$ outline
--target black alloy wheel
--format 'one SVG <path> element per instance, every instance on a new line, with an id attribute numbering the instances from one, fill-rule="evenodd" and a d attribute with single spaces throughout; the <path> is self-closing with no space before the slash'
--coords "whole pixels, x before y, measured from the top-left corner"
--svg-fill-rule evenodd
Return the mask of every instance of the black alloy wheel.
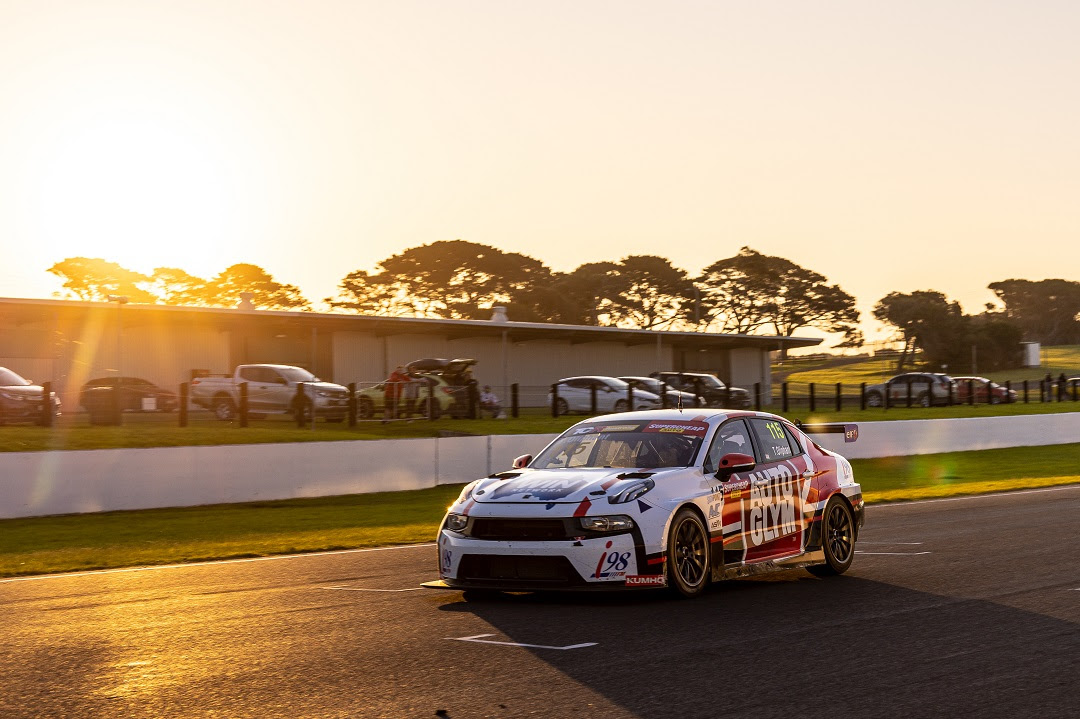
<path id="1" fill-rule="evenodd" d="M 854 554 L 854 520 L 851 510 L 843 500 L 834 497 L 827 503 L 822 522 L 822 546 L 826 560 L 824 564 L 808 567 L 808 571 L 817 576 L 835 576 L 844 573 L 851 565 Z"/>
<path id="2" fill-rule="evenodd" d="M 566 400 L 562 398 L 557 398 L 556 403 L 556 412 L 558 416 L 564 416 L 569 414 L 569 408 L 568 404 Z"/>
<path id="3" fill-rule="evenodd" d="M 709 540 L 705 526 L 699 515 L 689 508 L 683 508 L 676 515 L 672 522 L 667 549 L 667 567 L 669 588 L 681 597 L 690 598 L 697 596 L 703 592 L 708 582 L 710 570 L 708 554 L 709 550 Z"/>

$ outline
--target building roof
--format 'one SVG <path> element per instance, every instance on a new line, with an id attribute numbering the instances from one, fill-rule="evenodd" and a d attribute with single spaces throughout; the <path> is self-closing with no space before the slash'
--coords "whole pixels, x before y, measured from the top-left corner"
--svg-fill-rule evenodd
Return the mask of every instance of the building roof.
<path id="1" fill-rule="evenodd" d="M 439 335 L 454 339 L 490 337 L 501 338 L 505 332 L 508 339 L 515 342 L 549 340 L 575 343 L 602 342 L 618 342 L 628 345 L 659 344 L 684 350 L 755 348 L 767 351 L 812 346 L 822 343 L 821 338 L 716 333 L 710 332 L 651 330 L 529 322 L 439 319 L 296 311 L 250 310 L 143 304 L 123 304 L 71 300 L 0 298 L 0 324 L 19 324 L 45 322 L 51 320 L 70 321 L 88 313 L 122 312 L 125 326 L 137 325 L 143 322 L 171 322 L 217 326 L 221 329 L 244 327 L 271 330 L 277 327 L 295 330 L 301 327 L 319 332 L 364 332 L 380 336 L 399 335 Z"/>

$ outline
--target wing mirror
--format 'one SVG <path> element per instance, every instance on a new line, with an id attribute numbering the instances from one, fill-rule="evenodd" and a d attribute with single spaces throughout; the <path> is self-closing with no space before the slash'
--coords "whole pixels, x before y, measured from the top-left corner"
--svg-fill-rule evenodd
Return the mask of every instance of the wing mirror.
<path id="1" fill-rule="evenodd" d="M 756 462 L 752 456 L 741 453 L 728 453 L 721 458 L 718 464 L 717 475 L 730 475 L 736 472 L 747 471 L 751 470 L 756 466 Z"/>
<path id="2" fill-rule="evenodd" d="M 513 462 L 513 469 L 521 469 L 527 467 L 528 463 L 534 458 L 531 454 L 527 454 L 517 457 Z"/>

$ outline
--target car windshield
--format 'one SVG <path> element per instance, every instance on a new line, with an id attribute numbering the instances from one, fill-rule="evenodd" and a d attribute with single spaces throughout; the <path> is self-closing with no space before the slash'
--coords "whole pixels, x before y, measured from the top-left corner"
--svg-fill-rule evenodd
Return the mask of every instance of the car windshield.
<path id="1" fill-rule="evenodd" d="M 293 382 L 311 382 L 320 381 L 317 377 L 308 371 L 300 368 L 292 367 L 278 367 L 278 372 L 287 379 Z"/>
<path id="2" fill-rule="evenodd" d="M 0 368 L 0 386 L 27 386 L 32 385 L 32 382 L 22 377 L 16 373 L 5 368 Z"/>
<path id="3" fill-rule="evenodd" d="M 529 464 L 530 468 L 541 469 L 605 467 L 616 468 L 653 468 L 689 466 L 693 461 L 709 426 L 702 422 L 678 420 L 645 420 L 624 422 L 590 422 L 573 427 L 558 438 Z"/>
<path id="4" fill-rule="evenodd" d="M 651 378 L 631 378 L 633 379 L 627 380 L 636 386 L 658 394 L 661 390 L 661 384 L 659 380 Z"/>
<path id="5" fill-rule="evenodd" d="M 703 386 L 707 388 L 713 388 L 722 390 L 726 388 L 726 385 L 716 377 L 712 375 L 702 375 L 700 378 Z"/>

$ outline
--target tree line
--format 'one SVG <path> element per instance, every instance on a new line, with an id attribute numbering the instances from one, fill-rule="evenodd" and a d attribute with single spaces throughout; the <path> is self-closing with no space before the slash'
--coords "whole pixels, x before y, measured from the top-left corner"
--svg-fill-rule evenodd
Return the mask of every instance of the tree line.
<path id="1" fill-rule="evenodd" d="M 335 309 L 365 314 L 452 319 L 488 319 L 493 305 L 509 305 L 513 320 L 650 329 L 674 329 L 788 336 L 809 327 L 843 336 L 839 346 L 856 347 L 863 344 L 855 298 L 821 274 L 782 257 L 765 255 L 745 246 L 733 256 L 716 260 L 695 277 L 657 255 L 630 255 L 618 261 L 588 262 L 569 272 L 556 272 L 533 257 L 463 240 L 451 240 L 412 247 L 378 262 L 374 271 L 354 270 L 343 277 L 336 295 L 323 301 Z M 989 285 L 1003 305 L 1000 309 L 990 305 L 980 315 L 966 315 L 940 291 L 892 292 L 877 302 L 872 315 L 895 329 L 904 346 L 901 367 L 920 348 L 927 363 L 960 367 L 975 345 L 983 367 L 1010 366 L 1019 360 L 1019 340 L 1025 338 L 1047 344 L 1080 343 L 1080 283 L 1063 280 L 1028 281 L 1011 279 Z M 206 280 L 178 268 L 162 267 L 144 275 L 103 259 L 74 257 L 54 264 L 48 271 L 62 278 L 65 295 L 84 300 L 104 300 L 109 295 L 126 295 L 131 302 L 235 308 L 243 292 L 250 292 L 255 308 L 310 311 L 312 304 L 295 285 L 279 283 L 259 265 L 237 263 Z"/>

